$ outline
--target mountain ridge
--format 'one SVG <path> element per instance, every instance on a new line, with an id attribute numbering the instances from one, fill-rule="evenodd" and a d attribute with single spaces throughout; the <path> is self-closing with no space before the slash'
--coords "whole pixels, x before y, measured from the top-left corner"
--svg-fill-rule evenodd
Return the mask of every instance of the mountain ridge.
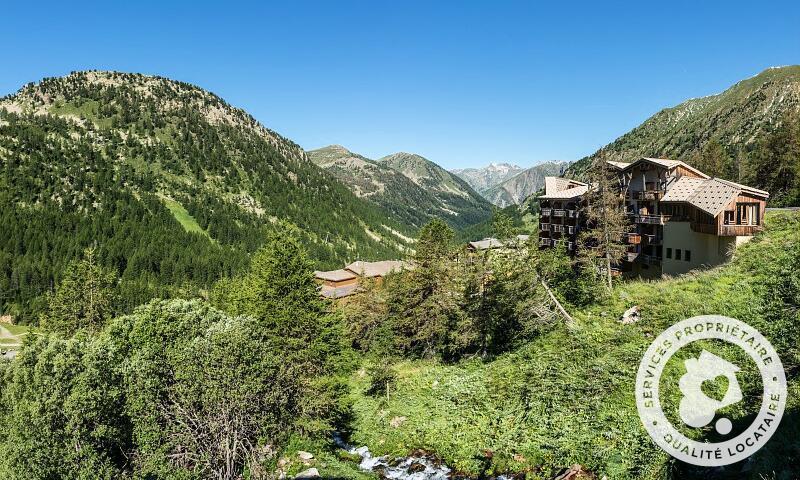
<path id="1" fill-rule="evenodd" d="M 630 162 L 641 156 L 670 158 L 693 163 L 693 158 L 701 154 L 703 147 L 712 141 L 718 141 L 739 164 L 739 156 L 746 156 L 755 143 L 774 127 L 780 124 L 787 115 L 797 115 L 800 110 L 800 65 L 770 67 L 751 77 L 737 82 L 720 93 L 689 99 L 673 107 L 665 108 L 648 118 L 641 124 L 604 147 L 606 158 L 615 161 Z M 578 160 L 569 170 L 567 174 L 580 176 L 600 151 Z"/>
<path id="2" fill-rule="evenodd" d="M 0 173 L 0 220 L 8 232 L 0 237 L 0 288 L 6 292 L 0 309 L 32 313 L 68 261 L 79 256 L 84 248 L 97 244 L 99 260 L 119 273 L 131 306 L 158 295 L 169 296 L 186 286 L 185 295 L 192 296 L 220 277 L 233 274 L 247 264 L 247 255 L 260 246 L 273 224 L 284 219 L 298 226 L 311 254 L 320 267 L 337 267 L 355 258 L 372 259 L 398 258 L 407 251 L 414 228 L 387 217 L 383 209 L 358 197 L 327 172 L 314 164 L 298 144 L 263 126 L 244 110 L 235 108 L 216 95 L 191 84 L 162 77 L 109 71 L 84 71 L 31 83 L 0 99 L 0 158 L 5 167 Z"/>

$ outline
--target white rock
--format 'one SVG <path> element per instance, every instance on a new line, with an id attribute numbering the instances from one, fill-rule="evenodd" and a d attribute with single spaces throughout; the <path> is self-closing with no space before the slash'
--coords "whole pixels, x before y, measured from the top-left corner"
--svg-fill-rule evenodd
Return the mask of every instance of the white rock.
<path id="1" fill-rule="evenodd" d="M 305 451 L 298 451 L 298 457 L 303 460 L 310 460 L 314 458 L 314 455 L 309 452 Z"/>
<path id="2" fill-rule="evenodd" d="M 293 478 L 297 479 L 301 479 L 320 478 L 320 476 L 319 471 L 315 468 L 313 467 L 299 473 L 298 475 Z"/>

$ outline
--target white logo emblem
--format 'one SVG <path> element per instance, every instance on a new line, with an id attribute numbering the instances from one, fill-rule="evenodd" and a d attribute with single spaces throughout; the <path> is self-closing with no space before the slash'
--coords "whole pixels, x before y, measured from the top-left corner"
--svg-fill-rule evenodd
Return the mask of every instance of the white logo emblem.
<path id="1" fill-rule="evenodd" d="M 641 420 L 653 440 L 669 454 L 687 463 L 702 466 L 721 466 L 740 461 L 754 453 L 766 443 L 776 430 L 784 411 L 787 393 L 785 374 L 780 360 L 772 345 L 757 331 L 743 322 L 732 318 L 716 315 L 707 315 L 687 319 L 668 328 L 650 345 L 640 364 L 636 380 L 636 401 Z M 660 401 L 660 377 L 669 359 L 680 349 L 693 342 L 705 339 L 716 339 L 737 345 L 749 355 L 759 368 L 763 387 L 761 407 L 750 426 L 735 437 L 716 443 L 711 443 L 689 439 L 674 427 L 663 412 Z M 690 428 L 702 428 L 714 422 L 714 430 L 723 437 L 731 433 L 734 423 L 728 418 L 718 415 L 718 411 L 741 401 L 743 396 L 737 375 L 741 368 L 728 360 L 704 350 L 695 358 L 688 358 L 684 363 L 686 372 L 679 378 L 678 387 L 682 395 L 677 412 L 681 421 Z M 707 381 L 715 388 L 717 396 L 704 392 L 703 386 Z"/>

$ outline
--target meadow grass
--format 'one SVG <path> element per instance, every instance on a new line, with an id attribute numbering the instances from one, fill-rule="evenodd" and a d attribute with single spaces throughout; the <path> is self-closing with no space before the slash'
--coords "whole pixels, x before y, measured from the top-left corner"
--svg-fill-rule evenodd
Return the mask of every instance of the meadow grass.
<path id="1" fill-rule="evenodd" d="M 560 469 L 576 462 L 609 479 L 642 478 L 675 478 L 690 475 L 653 444 L 640 423 L 634 400 L 634 380 L 641 356 L 654 338 L 670 324 L 696 315 L 720 314 L 740 319 L 759 329 L 775 345 L 787 370 L 790 388 L 788 411 L 774 439 L 751 459 L 752 478 L 780 478 L 781 467 L 800 456 L 797 443 L 800 384 L 795 373 L 800 362 L 797 343 L 799 291 L 800 223 L 798 214 L 769 214 L 766 231 L 739 249 L 731 263 L 720 267 L 656 281 L 627 281 L 617 286 L 611 296 L 573 313 L 576 321 L 573 327 L 561 326 L 516 350 L 489 360 L 473 359 L 450 365 L 434 361 L 404 361 L 394 365 L 399 379 L 386 398 L 366 395 L 370 380 L 363 369 L 351 378 L 355 414 L 351 439 L 357 445 L 366 444 L 377 454 L 404 455 L 417 447 L 435 452 L 452 467 L 469 474 L 527 471 L 530 478 L 549 478 Z M 639 305 L 643 319 L 635 325 L 622 325 L 617 319 L 631 305 Z M 494 454 L 487 461 L 486 449 Z"/>

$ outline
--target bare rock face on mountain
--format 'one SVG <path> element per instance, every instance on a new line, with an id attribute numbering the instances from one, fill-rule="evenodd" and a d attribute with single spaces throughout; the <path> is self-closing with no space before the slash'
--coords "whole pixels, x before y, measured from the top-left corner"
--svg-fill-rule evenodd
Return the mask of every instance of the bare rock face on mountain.
<path id="1" fill-rule="evenodd" d="M 559 176 L 567 167 L 570 163 L 559 161 L 551 161 L 541 163 L 523 171 L 512 177 L 494 186 L 483 193 L 484 197 L 495 205 L 502 208 L 511 205 L 519 205 L 528 197 L 544 187 L 544 178 L 547 176 Z"/>
<path id="2" fill-rule="evenodd" d="M 451 172 L 457 175 L 464 180 L 474 189 L 479 193 L 483 194 L 488 190 L 498 184 L 516 175 L 524 170 L 522 167 L 506 163 L 490 163 L 487 167 L 477 168 L 454 169 Z"/>
<path id="3" fill-rule="evenodd" d="M 418 155 L 406 154 L 396 154 L 376 161 L 352 152 L 341 146 L 334 145 L 307 152 L 312 161 L 332 174 L 358 196 L 376 204 L 396 218 L 398 222 L 419 227 L 438 216 L 458 229 L 485 220 L 490 215 L 491 205 L 474 192 L 467 184 L 432 162 Z"/>

